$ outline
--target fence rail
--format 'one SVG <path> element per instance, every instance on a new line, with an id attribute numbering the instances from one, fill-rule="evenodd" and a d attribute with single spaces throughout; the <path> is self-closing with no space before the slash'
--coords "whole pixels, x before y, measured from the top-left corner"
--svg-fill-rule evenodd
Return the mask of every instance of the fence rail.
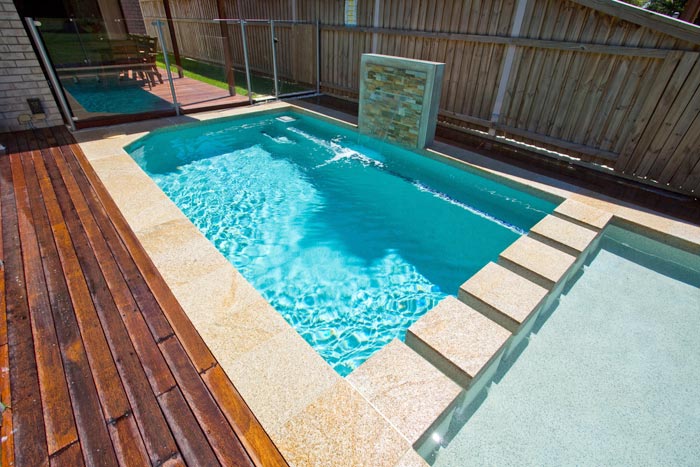
<path id="1" fill-rule="evenodd" d="M 234 0 L 140 0 L 145 19 L 164 16 L 163 1 L 169 2 L 174 18 L 217 18 L 217 2 L 230 18 L 262 18 L 320 22 L 321 85 L 326 93 L 356 98 L 359 88 L 360 54 L 372 52 L 446 63 L 440 107 L 441 118 L 465 127 L 481 129 L 571 155 L 587 162 L 604 164 L 619 173 L 653 182 L 674 190 L 689 193 L 700 193 L 700 28 L 607 0 L 358 0 L 357 25 L 344 25 L 344 2 L 315 0 L 243 2 Z M 280 44 L 289 44 L 277 59 L 281 77 L 309 83 L 313 67 L 306 66 L 313 54 L 308 53 L 313 32 L 305 32 L 297 26 L 279 24 L 276 35 Z M 190 22 L 174 20 L 176 34 L 183 55 L 204 60 L 223 62 L 221 45 L 211 45 L 218 32 Z M 270 70 L 269 28 L 249 26 L 249 43 L 253 49 L 251 68 L 259 71 Z M 240 31 L 231 33 L 233 64 L 241 67 Z"/>

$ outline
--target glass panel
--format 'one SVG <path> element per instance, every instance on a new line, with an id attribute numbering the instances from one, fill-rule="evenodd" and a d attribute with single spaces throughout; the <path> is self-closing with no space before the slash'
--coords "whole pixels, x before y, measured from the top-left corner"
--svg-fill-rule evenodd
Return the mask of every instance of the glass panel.
<path id="1" fill-rule="evenodd" d="M 67 18 L 63 19 L 41 18 L 38 29 L 74 116 L 76 120 L 113 117 L 120 115 L 154 112 L 172 112 L 173 104 L 170 91 L 156 62 L 158 41 L 155 35 L 141 35 L 129 34 L 116 26 L 109 28 L 100 20 Z"/>
<path id="2" fill-rule="evenodd" d="M 166 45 L 179 104 L 185 111 L 239 104 L 248 102 L 246 81 L 244 72 L 242 47 L 237 47 L 241 42 L 239 25 L 222 22 L 205 20 L 173 19 L 172 23 L 176 38 L 180 59 L 180 69 L 178 66 L 170 37 L 166 37 Z M 165 67 L 163 54 L 158 57 L 159 66 Z M 178 74 L 181 69 L 182 75 Z"/>
<path id="3" fill-rule="evenodd" d="M 271 42 L 272 44 L 270 25 L 268 21 L 246 21 L 246 37 L 251 78 L 251 87 L 256 101 L 260 101 L 268 99 L 273 99 L 275 95 L 273 59 L 272 55 Z"/>
<path id="4" fill-rule="evenodd" d="M 275 22 L 276 51 L 278 72 L 278 87 L 280 95 L 294 94 L 306 92 L 312 92 L 316 90 L 316 69 L 317 63 L 316 28 L 314 24 L 287 23 Z"/>

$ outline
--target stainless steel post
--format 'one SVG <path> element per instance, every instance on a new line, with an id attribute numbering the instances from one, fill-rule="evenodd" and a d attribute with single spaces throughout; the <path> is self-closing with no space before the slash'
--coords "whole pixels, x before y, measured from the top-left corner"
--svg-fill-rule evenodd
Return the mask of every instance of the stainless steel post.
<path id="1" fill-rule="evenodd" d="M 278 98 L 279 94 L 278 83 L 278 76 L 276 54 L 276 43 L 274 25 L 274 20 L 270 20 L 271 42 L 272 53 L 273 67 L 274 91 L 275 98 Z"/>
<path id="2" fill-rule="evenodd" d="M 317 38 L 316 51 L 316 93 L 320 95 L 320 85 L 321 79 L 320 62 L 321 40 L 320 25 L 320 21 L 318 18 L 316 21 L 316 34 Z"/>
<path id="3" fill-rule="evenodd" d="M 72 132 L 76 130 L 72 114 L 65 97 L 63 89 L 57 76 L 46 50 L 42 39 L 37 29 L 35 21 L 30 17 L 26 17 L 25 21 L 28 27 L 45 68 L 49 76 L 49 80 L 54 88 L 56 96 L 58 97 L 60 107 L 70 126 Z"/>
<path id="4" fill-rule="evenodd" d="M 177 99 L 171 71 L 170 66 L 168 55 L 165 45 L 163 33 L 162 28 L 162 20 L 156 20 L 151 23 L 157 27 L 158 36 L 161 46 L 163 53 L 168 79 L 170 85 L 171 93 L 177 116 L 181 115 L 180 114 L 180 108 Z"/>
<path id="5" fill-rule="evenodd" d="M 247 84 L 248 95 L 250 104 L 254 104 L 253 103 L 250 74 L 250 70 L 248 56 L 248 52 L 246 35 L 245 28 L 246 21 L 242 19 L 240 21 L 242 36 L 242 41 L 244 57 L 245 68 Z"/>

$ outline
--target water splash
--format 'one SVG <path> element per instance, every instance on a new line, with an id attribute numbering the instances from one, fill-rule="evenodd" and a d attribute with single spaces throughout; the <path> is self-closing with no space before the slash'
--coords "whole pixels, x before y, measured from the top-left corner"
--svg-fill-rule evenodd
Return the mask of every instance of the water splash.
<path id="1" fill-rule="evenodd" d="M 385 165 L 383 163 L 359 153 L 347 147 L 344 147 L 333 141 L 327 141 L 309 134 L 295 127 L 287 127 L 288 130 L 304 138 L 309 140 L 333 153 L 333 157 L 314 167 L 316 169 L 329 165 L 336 162 L 352 160 L 359 162 L 366 167 L 372 166 L 381 168 Z"/>
<path id="2" fill-rule="evenodd" d="M 507 222 L 497 218 L 492 215 L 467 204 L 453 198 L 446 194 L 433 189 L 429 186 L 425 185 L 418 181 L 413 181 L 412 184 L 421 191 L 429 193 L 438 198 L 468 211 L 469 212 L 482 218 L 495 223 L 519 235 L 524 235 L 527 233 L 524 230 Z"/>

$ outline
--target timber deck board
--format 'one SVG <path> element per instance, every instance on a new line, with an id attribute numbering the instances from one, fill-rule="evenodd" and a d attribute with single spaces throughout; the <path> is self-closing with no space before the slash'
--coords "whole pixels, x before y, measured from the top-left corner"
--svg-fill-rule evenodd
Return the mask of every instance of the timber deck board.
<path id="1" fill-rule="evenodd" d="M 9 151 L 0 157 L 0 377 L 0 395 L 7 408 L 2 415 L 2 465 L 28 466 L 95 465 L 283 466 L 287 464 L 205 344 L 156 269 L 68 131 L 57 127 L 2 135 Z"/>

